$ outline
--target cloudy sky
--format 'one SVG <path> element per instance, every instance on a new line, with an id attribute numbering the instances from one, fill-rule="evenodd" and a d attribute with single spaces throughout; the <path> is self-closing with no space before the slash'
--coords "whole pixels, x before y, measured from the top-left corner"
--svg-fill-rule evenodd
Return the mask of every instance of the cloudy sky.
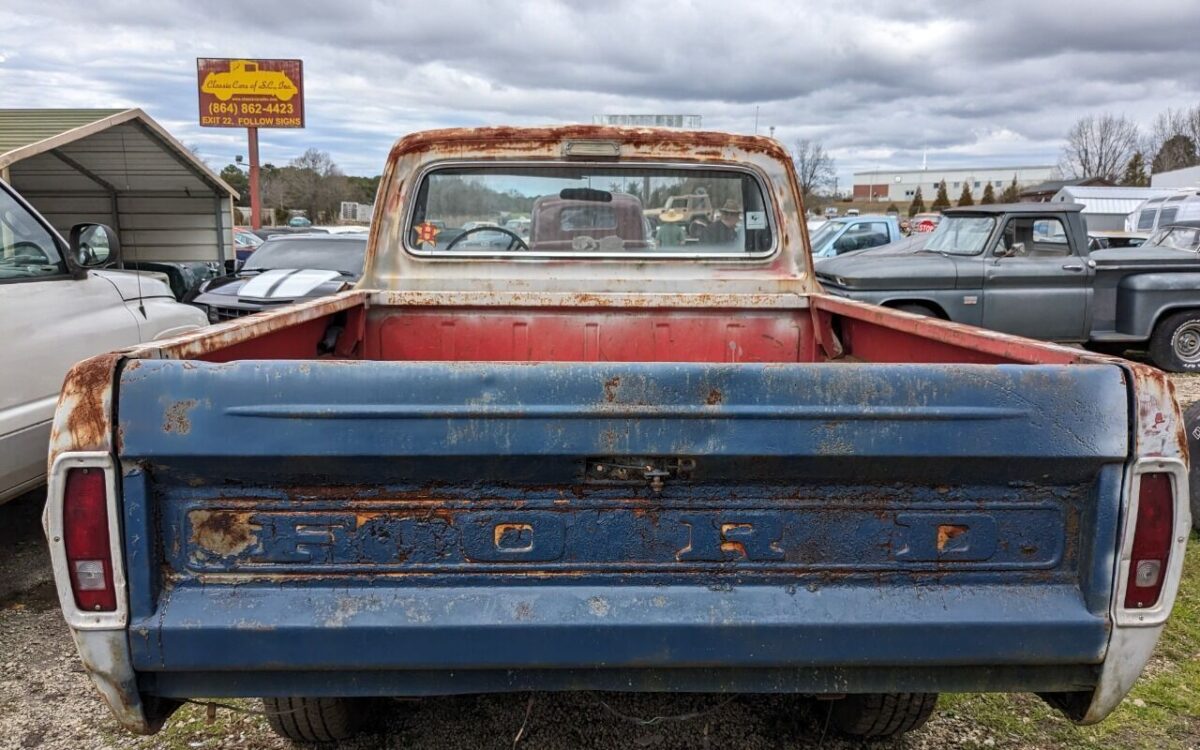
<path id="1" fill-rule="evenodd" d="M 595 113 L 700 113 L 706 128 L 745 133 L 769 131 L 788 144 L 803 136 L 821 141 L 834 153 L 843 189 L 854 170 L 919 166 L 926 150 L 930 165 L 1054 164 L 1066 131 L 1076 118 L 1094 112 L 1120 112 L 1145 125 L 1162 109 L 1200 104 L 1200 2 L 1042 0 L 879 2 L 608 0 L 603 2 L 462 0 L 357 3 L 349 0 L 154 1 L 62 0 L 39 4 L 0 0 L 0 107 L 142 107 L 218 169 L 246 150 L 244 131 L 198 127 L 195 57 L 297 57 L 305 62 L 307 129 L 263 131 L 262 159 L 282 164 L 311 145 L 329 151 L 348 174 L 378 174 L 394 138 L 417 129 L 451 125 L 589 122 Z"/>

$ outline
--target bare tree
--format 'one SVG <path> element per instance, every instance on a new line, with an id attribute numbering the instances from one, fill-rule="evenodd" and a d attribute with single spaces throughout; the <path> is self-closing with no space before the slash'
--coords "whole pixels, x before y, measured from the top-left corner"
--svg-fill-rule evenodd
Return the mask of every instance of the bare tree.
<path id="1" fill-rule="evenodd" d="M 1152 159 L 1161 152 L 1165 144 L 1173 138 L 1180 135 L 1186 136 L 1194 143 L 1200 144 L 1200 104 L 1190 109 L 1183 109 L 1177 110 L 1169 108 L 1157 116 L 1154 121 L 1143 145 L 1143 154 Z"/>
<path id="2" fill-rule="evenodd" d="M 1138 149 L 1139 132 L 1135 124 L 1124 116 L 1104 114 L 1087 116 L 1078 120 L 1068 133 L 1067 142 L 1060 158 L 1059 167 L 1063 174 L 1069 178 L 1100 177 L 1116 182 L 1121 176 L 1129 160 Z"/>
<path id="3" fill-rule="evenodd" d="M 794 143 L 793 158 L 803 199 L 807 201 L 816 191 L 831 184 L 835 176 L 835 162 L 821 143 L 807 139 L 799 139 Z"/>
<path id="4" fill-rule="evenodd" d="M 310 147 L 301 156 L 294 159 L 281 171 L 289 208 L 304 209 L 314 222 L 334 220 L 337 215 L 340 201 L 349 193 L 346 179 L 328 153 Z"/>

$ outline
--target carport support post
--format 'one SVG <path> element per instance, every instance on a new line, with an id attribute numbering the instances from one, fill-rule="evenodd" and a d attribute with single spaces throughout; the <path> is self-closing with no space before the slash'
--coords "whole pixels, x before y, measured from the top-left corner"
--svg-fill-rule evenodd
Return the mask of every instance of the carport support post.
<path id="1" fill-rule="evenodd" d="M 251 227 L 256 230 L 261 229 L 261 205 L 259 185 L 259 163 L 258 132 L 256 127 L 249 127 L 248 132 L 249 174 L 249 183 L 251 214 Z"/>

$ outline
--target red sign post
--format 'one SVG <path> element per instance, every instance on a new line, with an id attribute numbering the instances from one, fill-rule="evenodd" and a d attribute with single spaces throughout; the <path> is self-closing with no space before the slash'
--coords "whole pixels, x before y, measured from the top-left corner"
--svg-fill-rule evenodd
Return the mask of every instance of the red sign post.
<path id="1" fill-rule="evenodd" d="M 197 58 L 200 125 L 206 127 L 245 127 L 248 132 L 249 179 L 252 220 L 252 228 L 261 228 L 261 205 L 259 183 L 258 128 L 304 128 L 303 67 L 301 60 Z"/>

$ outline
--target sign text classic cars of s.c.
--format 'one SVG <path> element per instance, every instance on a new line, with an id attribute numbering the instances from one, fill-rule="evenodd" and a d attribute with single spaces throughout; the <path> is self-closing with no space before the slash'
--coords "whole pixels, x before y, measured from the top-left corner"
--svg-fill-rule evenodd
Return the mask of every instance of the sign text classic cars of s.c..
<path id="1" fill-rule="evenodd" d="M 287 59 L 243 59 L 197 58 L 200 126 L 213 127 L 264 128 L 304 128 L 303 80 L 302 60 Z"/>

